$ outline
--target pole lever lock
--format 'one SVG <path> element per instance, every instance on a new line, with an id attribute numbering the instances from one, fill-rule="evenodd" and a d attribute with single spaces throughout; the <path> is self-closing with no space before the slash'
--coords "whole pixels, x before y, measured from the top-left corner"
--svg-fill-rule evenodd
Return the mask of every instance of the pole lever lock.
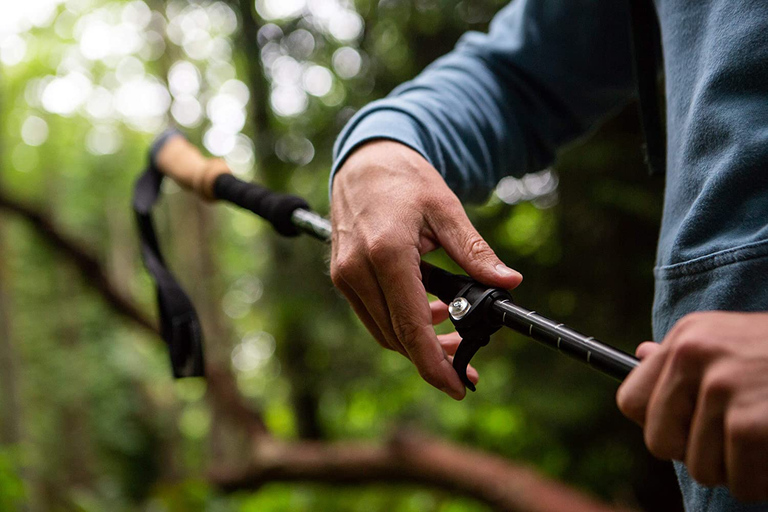
<path id="1" fill-rule="evenodd" d="M 503 324 L 493 313 L 492 306 L 496 301 L 503 300 L 512 302 L 512 298 L 508 291 L 497 288 L 489 288 L 477 282 L 471 282 L 463 288 L 451 302 L 449 306 L 450 319 L 462 339 L 453 358 L 453 367 L 466 387 L 472 391 L 476 390 L 475 385 L 467 378 L 467 368 L 471 360 L 479 349 L 487 345 L 490 340 L 490 336 L 501 328 Z"/>

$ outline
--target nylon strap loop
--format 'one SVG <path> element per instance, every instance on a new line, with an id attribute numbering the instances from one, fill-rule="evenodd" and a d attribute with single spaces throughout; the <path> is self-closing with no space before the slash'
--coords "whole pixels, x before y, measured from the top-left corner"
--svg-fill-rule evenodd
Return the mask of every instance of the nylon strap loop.
<path id="1" fill-rule="evenodd" d="M 158 303 L 161 334 L 169 349 L 174 378 L 204 376 L 203 338 L 200 323 L 194 307 L 191 301 L 167 266 L 158 243 L 152 216 L 152 210 L 158 199 L 164 175 L 157 169 L 155 159 L 157 152 L 168 138 L 179 133 L 173 130 L 165 133 L 156 140 L 151 152 L 148 167 L 137 181 L 134 189 L 133 206 L 139 229 L 142 257 L 147 269 L 154 279 Z"/>

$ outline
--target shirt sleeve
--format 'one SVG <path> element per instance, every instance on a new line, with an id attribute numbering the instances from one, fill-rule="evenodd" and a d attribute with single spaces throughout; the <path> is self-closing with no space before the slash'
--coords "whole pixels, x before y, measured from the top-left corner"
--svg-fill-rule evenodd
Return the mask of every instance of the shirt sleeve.
<path id="1" fill-rule="evenodd" d="M 336 141 L 331 181 L 348 155 L 362 143 L 375 139 L 388 139 L 400 142 L 419 152 L 440 172 L 451 189 L 463 200 L 483 200 L 502 177 L 540 170 L 551 164 L 559 147 L 586 133 L 608 112 L 626 103 L 635 93 L 630 43 L 631 39 L 628 2 L 609 0 L 515 0 L 496 15 L 488 33 L 469 32 L 462 37 L 453 51 L 432 63 L 416 78 L 397 87 L 385 98 L 371 103 L 359 111 L 347 124 Z"/>

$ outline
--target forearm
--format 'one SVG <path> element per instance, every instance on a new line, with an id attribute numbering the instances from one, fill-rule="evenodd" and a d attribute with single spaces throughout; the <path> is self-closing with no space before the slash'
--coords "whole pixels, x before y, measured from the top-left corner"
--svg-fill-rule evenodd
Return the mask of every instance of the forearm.
<path id="1" fill-rule="evenodd" d="M 488 34 L 470 33 L 464 36 L 454 51 L 434 63 L 415 79 L 397 88 L 386 98 L 370 104 L 358 113 L 340 135 L 335 150 L 334 174 L 354 149 L 368 140 L 380 138 L 398 141 L 416 150 L 437 168 L 451 188 L 463 199 L 482 199 L 502 176 L 539 170 L 551 164 L 559 147 L 583 134 L 610 110 L 625 103 L 634 92 L 631 68 L 628 16 L 624 2 L 517 0 L 498 14 Z"/>

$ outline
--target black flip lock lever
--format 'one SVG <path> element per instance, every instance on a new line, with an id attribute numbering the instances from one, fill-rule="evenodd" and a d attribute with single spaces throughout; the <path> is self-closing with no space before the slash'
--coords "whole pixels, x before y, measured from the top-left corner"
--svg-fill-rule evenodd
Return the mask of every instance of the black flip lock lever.
<path id="1" fill-rule="evenodd" d="M 462 340 L 456 351 L 453 362 L 453 366 L 462 381 L 468 389 L 475 392 L 475 386 L 467 377 L 467 368 L 472 358 L 478 350 L 489 343 L 491 335 L 500 329 L 503 325 L 497 316 L 492 315 L 492 306 L 495 301 L 504 300 L 512 302 L 511 295 L 507 291 L 496 288 L 490 288 L 477 282 L 473 282 L 464 287 L 449 305 L 450 318 Z"/>
<path id="2" fill-rule="evenodd" d="M 469 390 L 475 391 L 475 386 L 467 377 L 467 367 L 478 350 L 488 344 L 491 336 L 504 325 L 498 315 L 494 315 L 492 304 L 498 301 L 512 302 L 511 295 L 505 290 L 486 286 L 466 276 L 456 275 L 426 263 L 421 263 L 422 280 L 427 291 L 435 295 L 443 302 L 449 305 L 450 318 L 462 339 L 454 357 L 453 366 L 462 381 Z"/>

